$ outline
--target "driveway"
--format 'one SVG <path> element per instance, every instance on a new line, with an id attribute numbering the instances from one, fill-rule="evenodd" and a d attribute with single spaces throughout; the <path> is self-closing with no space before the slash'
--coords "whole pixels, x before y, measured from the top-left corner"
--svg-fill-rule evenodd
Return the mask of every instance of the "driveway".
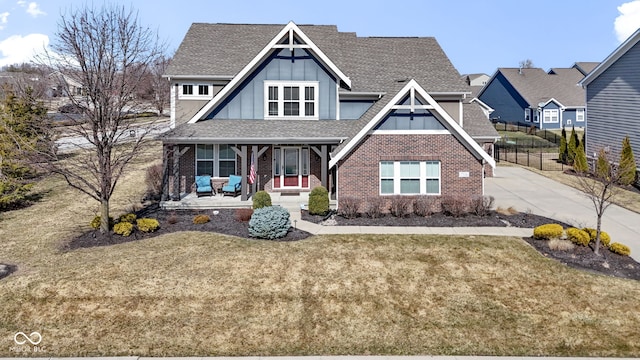
<path id="1" fill-rule="evenodd" d="M 558 220 L 579 227 L 595 227 L 596 221 L 595 210 L 590 200 L 581 192 L 570 187 L 520 167 L 497 167 L 495 177 L 485 179 L 485 194 L 495 196 L 495 206 L 506 208 L 512 206 L 521 212 L 529 211 L 533 213 Z M 602 229 L 610 234 L 613 242 L 620 242 L 630 247 L 632 256 L 636 261 L 640 261 L 640 214 L 625 209 L 616 205 L 612 205 L 606 210 L 602 223 Z"/>

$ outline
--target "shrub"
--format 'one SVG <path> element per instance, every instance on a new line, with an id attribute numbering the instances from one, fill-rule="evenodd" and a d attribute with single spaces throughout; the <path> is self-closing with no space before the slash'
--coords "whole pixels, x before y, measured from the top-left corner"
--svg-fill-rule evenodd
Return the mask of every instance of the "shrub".
<path id="1" fill-rule="evenodd" d="M 384 198 L 378 197 L 367 198 L 364 212 L 368 217 L 373 219 L 381 217 L 386 210 L 386 205 L 385 207 L 386 202 Z"/>
<path id="2" fill-rule="evenodd" d="M 207 215 L 202 214 L 194 217 L 193 222 L 193 224 L 204 224 L 210 221 L 210 217 Z"/>
<path id="3" fill-rule="evenodd" d="M 630 144 L 630 140 L 628 135 L 622 140 L 622 147 L 620 155 L 619 166 L 620 178 L 619 183 L 623 185 L 630 185 L 636 182 L 636 174 L 637 170 L 636 162 L 634 157 L 633 150 Z"/>
<path id="4" fill-rule="evenodd" d="M 143 232 L 153 232 L 159 229 L 160 225 L 158 221 L 158 220 L 151 218 L 140 218 L 142 219 L 137 219 L 136 223 L 137 229 Z"/>
<path id="5" fill-rule="evenodd" d="M 391 198 L 390 211 L 391 214 L 396 217 L 404 217 L 408 216 L 411 212 L 412 199 L 402 196 L 398 195 Z"/>
<path id="6" fill-rule="evenodd" d="M 608 247 L 610 243 L 611 239 L 609 234 L 603 231 L 601 231 L 600 236 L 600 242 L 606 247 Z M 593 228 L 583 228 L 582 230 L 589 234 L 591 242 L 595 242 L 597 234 L 597 230 Z"/>
<path id="7" fill-rule="evenodd" d="M 468 213 L 469 209 L 469 200 L 461 196 L 443 196 L 441 202 L 442 210 L 446 215 L 450 215 L 456 217 L 460 217 Z"/>
<path id="8" fill-rule="evenodd" d="M 257 209 L 265 207 L 272 206 L 271 196 L 265 191 L 261 190 L 255 193 L 252 198 L 252 203 L 253 203 L 252 207 L 254 210 Z"/>
<path id="9" fill-rule="evenodd" d="M 362 202 L 361 198 L 351 197 L 341 197 L 339 204 L 339 208 L 338 210 L 340 215 L 346 218 L 350 219 L 355 218 L 358 216 Z"/>
<path id="10" fill-rule="evenodd" d="M 92 220 L 90 223 L 91 228 L 95 229 L 93 230 L 98 230 L 100 229 L 101 221 L 101 217 L 98 215 L 96 215 Z M 112 228 L 115 222 L 113 218 L 111 217 L 109 217 L 109 227 Z"/>
<path id="11" fill-rule="evenodd" d="M 590 237 L 588 233 L 580 229 L 574 228 L 568 228 L 566 232 L 568 240 L 576 244 L 584 246 L 588 246 L 588 245 L 590 241 Z"/>
<path id="12" fill-rule="evenodd" d="M 629 247 L 621 243 L 613 242 L 609 248 L 610 250 L 611 251 L 617 254 L 625 256 L 629 256 L 631 252 L 630 248 Z"/>
<path id="13" fill-rule="evenodd" d="M 543 239 L 547 240 L 555 238 L 559 238 L 562 236 L 563 230 L 562 226 L 558 224 L 545 224 L 534 228 L 533 235 L 534 239 Z"/>
<path id="14" fill-rule="evenodd" d="M 476 196 L 471 201 L 471 209 L 474 214 L 478 216 L 487 216 L 490 212 L 495 200 L 494 196 Z"/>
<path id="15" fill-rule="evenodd" d="M 434 208 L 436 203 L 435 198 L 431 196 L 420 196 L 413 201 L 413 209 L 415 214 L 419 216 L 424 217 L 429 216 L 436 212 Z"/>
<path id="16" fill-rule="evenodd" d="M 133 224 L 128 222 L 121 222 L 116 224 L 115 224 L 113 228 L 114 233 L 125 237 L 129 236 L 133 232 L 133 228 L 134 228 Z"/>
<path id="17" fill-rule="evenodd" d="M 501 207 L 497 207 L 496 212 L 503 215 L 514 215 L 520 213 L 512 206 L 506 209 L 505 209 Z"/>
<path id="18" fill-rule="evenodd" d="M 127 213 L 127 214 L 120 215 L 118 219 L 118 223 L 126 222 L 129 223 L 133 224 L 136 221 L 137 217 L 135 214 L 131 213 Z"/>
<path id="19" fill-rule="evenodd" d="M 329 210 L 329 199 L 328 192 L 326 188 L 322 186 L 317 186 L 310 192 L 309 199 L 308 209 L 310 214 L 315 215 L 325 215 Z"/>
<path id="20" fill-rule="evenodd" d="M 550 239 L 548 243 L 549 248 L 553 250 L 567 251 L 571 250 L 575 248 L 575 245 L 571 241 L 559 239 Z"/>
<path id="21" fill-rule="evenodd" d="M 254 211 L 253 209 L 245 208 L 240 208 L 235 210 L 235 219 L 238 221 L 242 222 L 246 222 L 250 220 Z M 259 207 L 262 208 L 264 207 Z"/>
<path id="22" fill-rule="evenodd" d="M 162 194 L 162 188 L 163 164 L 157 164 L 151 166 L 147 168 L 145 178 L 145 183 L 147 187 L 147 192 L 148 196 L 152 198 L 156 198 Z"/>
<path id="23" fill-rule="evenodd" d="M 178 217 L 176 213 L 174 212 L 172 212 L 167 219 L 167 223 L 172 224 L 176 224 L 178 221 Z"/>
<path id="24" fill-rule="evenodd" d="M 285 237 L 291 225 L 289 212 L 285 209 L 279 206 L 271 206 L 258 209 L 254 211 L 249 222 L 248 230 L 250 235 L 257 238 L 270 239 L 270 240 Z"/>

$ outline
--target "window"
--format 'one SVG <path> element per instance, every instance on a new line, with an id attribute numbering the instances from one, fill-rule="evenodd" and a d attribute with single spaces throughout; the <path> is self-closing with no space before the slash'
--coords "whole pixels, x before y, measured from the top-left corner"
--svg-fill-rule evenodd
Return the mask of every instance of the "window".
<path id="1" fill-rule="evenodd" d="M 183 95 L 193 95 L 193 85 L 187 84 L 186 84 L 182 86 L 183 91 L 182 92 Z"/>
<path id="2" fill-rule="evenodd" d="M 419 194 L 440 195 L 440 161 L 382 161 L 380 164 L 380 194 L 399 194 L 414 195 Z"/>
<path id="3" fill-rule="evenodd" d="M 209 86 L 207 85 L 198 85 L 198 95 L 201 95 L 208 96 L 209 92 Z"/>
<path id="4" fill-rule="evenodd" d="M 525 115 L 524 113 L 525 117 L 525 121 L 527 122 L 530 122 L 531 120 L 531 110 L 530 108 L 526 108 L 525 110 L 524 108 Z"/>
<path id="5" fill-rule="evenodd" d="M 543 122 L 546 123 L 556 123 L 559 121 L 558 118 L 558 110 L 556 109 L 545 109 L 543 113 Z"/>
<path id="6" fill-rule="evenodd" d="M 195 84 L 182 84 L 180 88 L 181 90 L 179 94 L 179 99 L 194 100 L 207 100 L 212 98 L 211 93 L 211 88 L 210 90 L 211 85 L 207 84 Z"/>
<path id="7" fill-rule="evenodd" d="M 290 119 L 294 118 L 305 119 L 318 119 L 318 104 L 317 100 L 318 82 L 298 82 L 294 83 L 274 81 L 267 81 L 265 84 L 265 118 L 278 119 Z"/>
<path id="8" fill-rule="evenodd" d="M 577 109 L 576 112 L 576 121 L 579 122 L 583 122 L 585 118 L 585 110 L 583 109 Z"/>
<path id="9" fill-rule="evenodd" d="M 230 145 L 222 144 L 218 145 L 210 144 L 198 144 L 196 147 L 196 175 L 209 175 L 213 177 L 227 177 L 232 174 L 236 174 L 236 156 Z"/>
<path id="10" fill-rule="evenodd" d="M 534 122 L 537 123 L 539 122 L 539 110 L 535 110 L 534 113 Z"/>

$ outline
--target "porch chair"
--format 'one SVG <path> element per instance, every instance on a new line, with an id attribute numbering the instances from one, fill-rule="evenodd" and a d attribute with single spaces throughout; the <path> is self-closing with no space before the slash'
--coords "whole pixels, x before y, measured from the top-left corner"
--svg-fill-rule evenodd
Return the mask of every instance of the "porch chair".
<path id="1" fill-rule="evenodd" d="M 208 194 L 213 197 L 213 189 L 211 185 L 211 176 L 207 175 L 203 175 L 201 176 L 197 176 L 195 177 L 196 189 L 196 194 L 198 198 L 202 195 Z"/>
<path id="2" fill-rule="evenodd" d="M 223 196 L 227 194 L 228 193 L 232 194 L 236 197 L 241 190 L 241 187 L 242 177 L 237 175 L 229 175 L 229 179 L 227 183 L 222 187 L 222 190 Z"/>

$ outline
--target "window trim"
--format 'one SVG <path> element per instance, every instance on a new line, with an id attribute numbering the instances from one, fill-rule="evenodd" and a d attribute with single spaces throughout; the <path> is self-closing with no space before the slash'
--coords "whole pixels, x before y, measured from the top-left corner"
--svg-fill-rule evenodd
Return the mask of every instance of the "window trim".
<path id="1" fill-rule="evenodd" d="M 319 120 L 318 112 L 319 108 L 319 81 L 281 81 L 269 80 L 264 82 L 264 119 L 273 120 Z M 290 100 L 285 101 L 284 96 L 284 87 L 297 87 L 299 97 L 296 101 L 298 104 L 299 115 L 284 115 L 284 102 L 294 102 Z M 278 115 L 269 115 L 269 104 L 277 102 Z M 310 116 L 304 115 L 308 103 L 313 103 L 314 115 Z M 277 87 L 277 99 L 269 100 L 270 88 Z M 310 87 L 313 88 L 313 100 L 306 100 L 306 89 Z"/>
<path id="2" fill-rule="evenodd" d="M 186 82 L 188 83 L 183 83 L 179 84 L 179 88 L 178 99 L 183 100 L 209 100 L 213 98 L 213 85 L 204 83 Z M 191 94 L 184 94 L 185 86 L 191 86 Z M 206 87 L 207 94 L 201 94 L 201 87 Z"/>
<path id="3" fill-rule="evenodd" d="M 543 123 L 558 123 L 559 121 L 559 117 L 560 113 L 558 109 L 544 109 L 543 112 Z M 549 120 L 547 120 L 547 113 L 551 114 L 555 113 L 555 121 L 551 120 L 554 116 L 553 115 L 549 115 Z"/>
<path id="4" fill-rule="evenodd" d="M 213 162 L 212 172 L 211 177 L 216 178 L 225 178 L 228 176 L 220 176 L 220 162 L 223 161 L 227 162 L 234 161 L 234 169 L 233 174 L 236 174 L 238 169 L 238 161 L 234 151 L 233 159 L 222 159 L 220 156 L 220 145 L 224 145 L 233 146 L 230 144 L 206 144 L 200 143 L 195 145 L 195 157 L 194 163 L 195 169 L 194 170 L 195 175 L 198 175 L 198 163 L 207 161 L 209 162 Z M 203 159 L 198 157 L 198 146 L 213 146 L 213 158 L 210 159 L 208 158 Z"/>
<path id="5" fill-rule="evenodd" d="M 585 109 L 576 109 L 576 122 L 584 122 L 585 120 Z M 578 115 L 581 114 L 581 116 Z"/>
<path id="6" fill-rule="evenodd" d="M 441 195 L 442 185 L 442 164 L 440 160 L 412 161 L 399 161 L 385 160 L 379 162 L 379 196 L 393 196 L 397 195 L 408 196 L 424 195 L 431 196 L 437 196 Z M 419 163 L 419 182 L 420 184 L 418 193 L 401 193 L 401 185 L 402 179 L 416 179 L 416 177 L 402 177 L 400 172 L 401 164 L 404 163 Z M 427 181 L 438 179 L 438 193 L 427 193 Z M 393 193 L 384 193 L 382 190 L 382 184 L 383 180 L 393 180 Z M 393 163 L 393 176 L 383 176 L 382 171 L 383 163 L 387 164 L 389 163 Z M 427 176 L 427 164 L 435 164 L 438 166 L 438 176 Z"/>

